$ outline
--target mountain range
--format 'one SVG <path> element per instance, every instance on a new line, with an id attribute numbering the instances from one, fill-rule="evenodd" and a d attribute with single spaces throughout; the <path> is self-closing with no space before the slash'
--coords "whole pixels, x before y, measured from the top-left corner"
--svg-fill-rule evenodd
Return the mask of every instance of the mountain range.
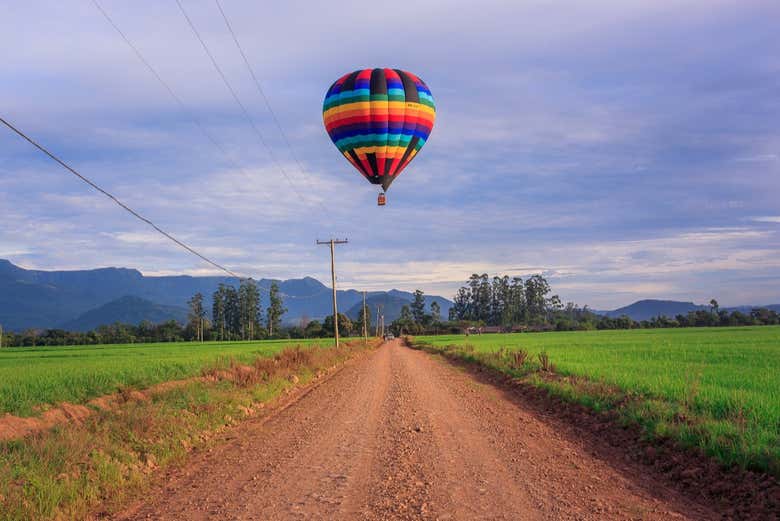
<path id="1" fill-rule="evenodd" d="M 617 309 L 609 311 L 598 311 L 594 310 L 595 313 L 615 318 L 625 315 L 637 321 L 648 320 L 660 316 L 665 316 L 669 318 L 673 318 L 679 314 L 685 315 L 691 311 L 706 310 L 710 309 L 710 305 L 698 305 L 691 302 L 686 302 L 666 300 L 645 299 Z M 752 308 L 761 307 L 780 312 L 780 304 L 772 304 L 774 305 L 752 306 L 748 305 L 742 306 L 727 307 L 721 308 L 727 311 L 739 311 L 745 313 L 749 313 Z"/>
<path id="2" fill-rule="evenodd" d="M 60 328 L 77 331 L 89 330 L 99 325 L 117 322 L 136 323 L 147 320 L 157 323 L 167 320 L 186 321 L 186 303 L 197 292 L 202 293 L 208 306 L 212 294 L 220 283 L 239 285 L 238 278 L 213 276 L 201 277 L 185 276 L 145 276 L 135 269 L 119 268 L 106 268 L 71 271 L 28 270 L 15 265 L 8 260 L 0 259 L 0 324 L 7 330 L 18 331 L 30 328 Z M 285 280 L 263 279 L 256 281 L 261 289 L 261 303 L 267 304 L 267 290 L 273 282 L 278 283 L 287 311 L 284 317 L 286 323 L 296 323 L 302 318 L 321 319 L 332 313 L 331 289 L 312 277 Z M 383 306 L 386 324 L 397 318 L 402 305 L 411 303 L 413 293 L 397 290 L 367 292 L 367 304 L 375 317 L 377 303 Z M 337 290 L 339 309 L 355 319 L 362 305 L 362 292 L 355 290 Z M 442 317 L 446 317 L 453 302 L 438 296 L 426 296 L 426 305 L 436 300 L 441 308 Z"/>
<path id="3" fill-rule="evenodd" d="M 137 324 L 144 320 L 156 323 L 168 320 L 185 321 L 187 315 L 186 302 L 197 292 L 202 293 L 208 306 L 212 294 L 220 283 L 238 285 L 238 278 L 212 276 L 204 277 L 182 276 L 145 276 L 135 269 L 111 268 L 70 271 L 27 270 L 0 258 L 0 326 L 12 330 L 59 328 L 76 331 L 85 331 L 103 324 L 118 322 Z M 278 282 L 287 310 L 283 321 L 293 325 L 303 318 L 320 320 L 331 313 L 332 300 L 330 288 L 311 277 L 285 280 L 262 279 L 257 282 L 261 289 L 262 303 L 267 303 L 267 289 L 274 282 Z M 626 315 L 637 321 L 663 315 L 672 318 L 677 315 L 699 310 L 707 310 L 710 306 L 678 301 L 645 299 L 617 309 L 593 312 L 612 317 Z M 399 316 L 402 306 L 412 302 L 413 293 L 394 290 L 368 292 L 366 301 L 372 320 L 376 320 L 377 307 L 381 305 L 387 325 Z M 355 320 L 362 306 L 362 293 L 356 290 L 338 290 L 339 310 Z M 453 302 L 443 297 L 426 295 L 426 310 L 434 300 L 440 305 L 442 318 L 446 319 Z M 730 311 L 749 312 L 753 305 L 722 308 Z M 780 312 L 780 303 L 764 307 Z"/>

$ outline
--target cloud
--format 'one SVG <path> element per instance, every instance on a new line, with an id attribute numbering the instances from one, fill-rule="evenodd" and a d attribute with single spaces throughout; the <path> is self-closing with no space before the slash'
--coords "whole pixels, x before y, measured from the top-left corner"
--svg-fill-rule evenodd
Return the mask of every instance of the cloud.
<path id="1" fill-rule="evenodd" d="M 762 154 L 758 155 L 741 157 L 736 158 L 735 161 L 740 162 L 770 162 L 778 160 L 778 154 Z"/>
<path id="2" fill-rule="evenodd" d="M 758 217 L 754 217 L 750 219 L 755 222 L 766 223 L 780 223 L 780 216 L 762 216 Z"/>
<path id="3" fill-rule="evenodd" d="M 0 45 L 17 50 L 0 63 L 0 101 L 8 117 L 80 170 L 170 232 L 242 273 L 283 278 L 311 275 L 328 280 L 327 253 L 313 241 L 335 235 L 351 239 L 338 253 L 341 284 L 364 288 L 421 288 L 450 295 L 471 272 L 527 274 L 543 270 L 565 298 L 611 308 L 643 293 L 691 298 L 716 293 L 720 301 L 780 300 L 774 278 L 780 242 L 772 224 L 778 223 L 780 108 L 777 104 L 776 2 L 684 1 L 675 3 L 602 1 L 583 4 L 538 2 L 426 2 L 417 6 L 413 20 L 401 11 L 378 10 L 358 0 L 342 3 L 338 13 L 326 4 L 296 1 L 273 6 L 235 0 L 224 6 L 295 151 L 287 150 L 212 3 L 187 3 L 188 10 L 272 150 L 273 160 L 225 89 L 173 3 L 100 1 L 187 106 L 183 112 L 90 4 L 15 4 L 6 9 Z M 211 268 L 161 238 L 11 134 L 0 137 L 0 256 L 40 268 L 136 267 L 147 273 L 214 273 Z M 376 208 L 376 191 L 347 164 L 322 131 L 321 102 L 326 86 L 346 71 L 375 64 L 399 66 L 421 74 L 437 100 L 437 123 L 429 142 L 388 193 L 389 206 Z M 348 48 L 333 34 L 348 34 L 361 45 Z M 193 122 L 193 118 L 219 143 L 216 147 Z"/>

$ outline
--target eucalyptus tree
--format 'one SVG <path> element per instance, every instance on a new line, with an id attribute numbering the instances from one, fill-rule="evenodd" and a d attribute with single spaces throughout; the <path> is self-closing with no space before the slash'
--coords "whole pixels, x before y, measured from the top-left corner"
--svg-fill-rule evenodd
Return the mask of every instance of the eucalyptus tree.
<path id="1" fill-rule="evenodd" d="M 270 337 L 272 336 L 280 330 L 282 321 L 282 316 L 288 310 L 284 307 L 282 298 L 280 294 L 278 285 L 275 281 L 271 286 L 269 292 L 269 302 L 267 310 L 267 326 Z"/>

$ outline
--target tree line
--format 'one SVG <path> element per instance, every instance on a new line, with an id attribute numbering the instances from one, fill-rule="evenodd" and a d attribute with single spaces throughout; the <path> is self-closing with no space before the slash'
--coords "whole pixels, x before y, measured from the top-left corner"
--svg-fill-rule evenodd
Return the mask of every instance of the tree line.
<path id="1" fill-rule="evenodd" d="M 268 292 L 268 306 L 263 310 L 260 289 L 252 279 L 241 281 L 238 287 L 228 284 L 220 284 L 211 296 L 211 315 L 207 309 L 204 295 L 198 292 L 187 301 L 188 315 L 185 325 L 173 320 L 157 324 L 146 321 L 136 325 L 119 323 L 104 325 L 87 332 L 66 331 L 62 329 L 30 330 L 17 333 L 0 330 L 0 347 L 18 347 L 136 343 L 204 341 L 258 340 L 276 338 L 317 338 L 332 337 L 334 333 L 333 315 L 329 315 L 320 321 L 302 317 L 297 324 L 283 324 L 283 316 L 287 312 L 277 283 L 272 283 Z M 356 322 L 352 322 L 346 315 L 339 313 L 339 328 L 342 335 L 362 335 L 362 310 Z M 371 324 L 371 312 L 367 309 L 367 322 Z"/>
<path id="2" fill-rule="evenodd" d="M 624 316 L 614 318 L 594 313 L 587 306 L 581 307 L 572 302 L 563 305 L 559 297 L 553 293 L 549 282 L 541 275 L 533 275 L 527 278 L 473 274 L 457 292 L 447 318 L 443 319 L 440 306 L 435 300 L 427 306 L 423 290 L 415 290 L 411 304 L 402 306 L 399 317 L 388 325 L 389 331 L 398 334 L 424 334 L 459 333 L 472 328 L 490 327 L 494 330 L 513 331 L 586 330 L 773 325 L 780 325 L 780 313 L 764 308 L 754 308 L 747 312 L 721 309 L 716 300 L 712 300 L 708 309 L 679 314 L 672 318 L 662 316 L 640 321 Z M 211 317 L 205 310 L 203 294 L 195 294 L 188 302 L 188 321 L 184 325 L 173 320 L 157 324 L 146 321 L 136 325 L 116 323 L 102 326 L 87 332 L 76 332 L 59 329 L 29 330 L 19 333 L 0 330 L 0 346 L 5 347 L 197 341 L 257 340 L 271 338 L 313 338 L 332 337 L 334 333 L 334 320 L 331 314 L 322 321 L 302 317 L 297 324 L 284 325 L 282 319 L 286 311 L 278 285 L 273 282 L 268 293 L 268 305 L 264 310 L 261 304 L 260 288 L 249 278 L 236 287 L 222 283 L 212 295 Z M 363 310 L 354 322 L 341 312 L 338 316 L 340 334 L 362 336 Z M 366 318 L 370 335 L 379 333 L 372 322 L 371 310 L 366 308 Z"/>
<path id="3" fill-rule="evenodd" d="M 532 325 L 549 323 L 555 313 L 563 309 L 560 298 L 551 292 L 550 283 L 541 275 L 534 275 L 525 280 L 519 277 L 499 276 L 490 277 L 486 274 L 473 274 L 465 285 L 460 288 L 454 298 L 454 304 L 450 311 L 449 320 L 454 321 L 469 321 L 480 322 L 490 326 Z"/>
<path id="4" fill-rule="evenodd" d="M 208 331 L 208 338 L 216 340 L 253 340 L 276 337 L 280 333 L 282 317 L 286 311 L 277 283 L 272 283 L 269 292 L 269 305 L 263 314 L 259 289 L 253 279 L 244 279 L 237 288 L 231 285 L 222 283 L 212 295 L 211 322 L 205 320 L 206 313 L 203 307 L 203 296 L 198 293 L 189 302 L 189 325 L 199 331 L 201 341 L 205 339 Z"/>
<path id="5" fill-rule="evenodd" d="M 754 308 L 748 313 L 720 309 L 716 299 L 711 300 L 709 309 L 692 311 L 684 315 L 680 314 L 673 318 L 662 316 L 647 320 L 637 321 L 625 315 L 615 318 L 595 313 L 586 306 L 580 307 L 571 301 L 564 305 L 543 274 L 533 275 L 524 280 L 520 277 L 496 276 L 491 277 L 487 274 L 473 274 L 466 283 L 456 293 L 446 321 L 441 321 L 439 305 L 435 302 L 430 303 L 430 312 L 426 312 L 424 294 L 421 290 L 416 290 L 412 304 L 402 307 L 400 317 L 389 325 L 394 334 L 420 334 L 459 333 L 472 328 L 480 330 L 487 326 L 493 331 L 549 331 L 690 327 L 741 326 L 758 325 L 780 325 L 780 313 L 764 308 Z"/>
<path id="6" fill-rule="evenodd" d="M 573 305 L 563 306 L 559 297 L 551 292 L 551 286 L 544 276 L 540 274 L 531 276 L 526 281 L 519 277 L 493 276 L 484 273 L 472 275 L 464 286 L 460 287 L 453 299 L 453 303 L 446 320 L 442 320 L 440 305 L 435 301 L 431 302 L 428 313 L 425 308 L 425 296 L 422 290 L 416 290 L 411 304 L 402 306 L 399 318 L 390 324 L 390 330 L 396 334 L 417 334 L 456 333 L 472 327 L 492 326 L 505 330 L 522 327 L 524 329 L 551 329 L 550 324 L 554 322 L 557 315 L 568 308 L 569 316 L 587 314 Z"/>
<path id="7" fill-rule="evenodd" d="M 62 329 L 28 330 L 20 333 L 6 332 L 2 339 L 2 346 L 10 347 L 101 344 L 110 343 L 138 343 L 157 342 L 255 340 L 270 338 L 289 338 L 288 331 L 282 327 L 282 318 L 286 310 L 277 282 L 272 283 L 268 295 L 268 306 L 264 311 L 261 305 L 260 289 L 252 279 L 245 279 L 238 287 L 228 284 L 220 284 L 211 297 L 211 317 L 207 313 L 204 296 L 198 292 L 187 301 L 188 310 L 187 323 L 181 324 L 173 319 L 156 325 L 146 320 L 137 325 L 118 323 L 104 325 L 87 332 L 66 331 Z"/>

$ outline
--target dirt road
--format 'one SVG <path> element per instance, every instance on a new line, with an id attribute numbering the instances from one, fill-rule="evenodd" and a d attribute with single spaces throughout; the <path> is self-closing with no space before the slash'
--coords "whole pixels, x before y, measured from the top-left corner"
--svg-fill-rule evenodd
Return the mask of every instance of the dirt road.
<path id="1" fill-rule="evenodd" d="M 170 476 L 166 484 L 148 495 L 150 499 L 123 513 L 118 519 L 454 519 L 496 519 L 519 520 L 550 519 L 717 519 L 718 515 L 654 481 L 641 467 L 598 459 L 583 440 L 570 439 L 539 413 L 525 408 L 493 386 L 479 383 L 471 376 L 427 354 L 404 347 L 396 340 L 353 362 L 291 406 L 267 419 L 248 419 L 232 432 L 228 441 L 208 453 L 195 455 L 192 464 Z"/>

